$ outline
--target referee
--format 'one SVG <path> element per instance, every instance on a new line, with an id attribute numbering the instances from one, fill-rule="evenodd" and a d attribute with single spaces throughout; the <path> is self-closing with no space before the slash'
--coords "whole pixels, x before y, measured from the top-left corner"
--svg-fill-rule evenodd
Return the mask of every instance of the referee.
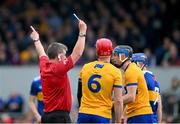
<path id="1" fill-rule="evenodd" d="M 34 42 L 35 47 L 39 57 L 40 73 L 41 78 L 42 82 L 42 88 L 44 107 L 44 114 L 42 115 L 41 122 L 44 123 L 70 123 L 71 121 L 69 114 L 71 110 L 72 102 L 70 86 L 69 79 L 67 73 L 74 65 L 80 57 L 81 57 L 84 50 L 85 44 L 85 39 L 87 27 L 83 20 L 79 20 L 79 36 L 76 44 L 71 55 L 67 58 L 66 55 L 67 47 L 63 44 L 55 42 L 50 44 L 48 47 L 47 52 L 47 56 L 39 38 L 39 35 L 37 31 L 31 26 L 32 32 L 30 35 L 31 38 Z"/>

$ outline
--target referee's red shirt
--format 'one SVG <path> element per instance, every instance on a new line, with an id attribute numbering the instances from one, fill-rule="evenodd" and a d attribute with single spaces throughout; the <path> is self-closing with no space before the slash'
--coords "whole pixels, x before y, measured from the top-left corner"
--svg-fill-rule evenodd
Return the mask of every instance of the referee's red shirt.
<path id="1" fill-rule="evenodd" d="M 62 110 L 65 111 L 70 112 L 72 103 L 71 91 L 70 86 L 69 79 L 67 73 L 73 66 L 73 62 L 71 56 L 68 57 L 66 63 L 60 62 L 54 63 L 50 62 L 47 56 L 44 56 L 40 57 L 40 72 L 42 83 L 42 88 L 44 107 L 44 112 L 50 112 L 58 110 Z"/>

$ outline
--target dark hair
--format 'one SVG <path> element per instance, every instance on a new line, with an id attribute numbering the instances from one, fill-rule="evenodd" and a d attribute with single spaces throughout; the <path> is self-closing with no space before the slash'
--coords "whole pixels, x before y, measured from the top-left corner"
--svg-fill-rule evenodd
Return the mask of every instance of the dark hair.
<path id="1" fill-rule="evenodd" d="M 60 43 L 54 42 L 55 43 L 51 43 L 48 47 L 47 52 L 49 59 L 55 59 L 58 55 L 58 54 L 63 52 L 63 50 L 67 51 L 68 50 L 66 45 Z"/>

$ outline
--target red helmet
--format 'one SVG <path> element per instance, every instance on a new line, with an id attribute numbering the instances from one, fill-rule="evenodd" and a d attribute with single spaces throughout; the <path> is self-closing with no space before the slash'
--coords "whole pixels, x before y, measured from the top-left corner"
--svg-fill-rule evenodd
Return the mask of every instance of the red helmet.
<path id="1" fill-rule="evenodd" d="M 112 54 L 112 48 L 113 50 L 112 45 L 112 41 L 109 39 L 105 38 L 101 38 L 97 40 L 96 43 L 96 47 L 97 55 L 100 56 L 111 56 Z"/>

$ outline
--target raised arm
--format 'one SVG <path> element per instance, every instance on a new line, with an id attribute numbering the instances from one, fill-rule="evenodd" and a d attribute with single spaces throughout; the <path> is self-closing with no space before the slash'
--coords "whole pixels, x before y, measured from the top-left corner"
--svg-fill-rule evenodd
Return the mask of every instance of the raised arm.
<path id="1" fill-rule="evenodd" d="M 39 57 L 43 56 L 47 56 L 41 43 L 41 41 L 40 41 L 38 32 L 31 26 L 32 32 L 30 35 L 31 38 L 34 42 L 35 47 Z"/>
<path id="2" fill-rule="evenodd" d="M 79 36 L 75 46 L 71 55 L 74 65 L 82 55 L 85 47 L 85 43 L 86 33 L 87 27 L 85 23 L 83 22 L 85 21 L 79 20 Z"/>

